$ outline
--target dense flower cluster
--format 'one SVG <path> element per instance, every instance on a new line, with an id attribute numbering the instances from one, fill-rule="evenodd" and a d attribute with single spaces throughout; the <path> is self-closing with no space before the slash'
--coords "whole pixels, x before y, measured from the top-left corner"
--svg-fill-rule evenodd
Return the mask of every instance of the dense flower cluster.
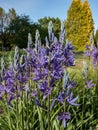
<path id="1" fill-rule="evenodd" d="M 15 99 L 21 100 L 22 96 L 23 91 L 27 96 L 28 94 L 28 99 L 33 98 L 37 106 L 43 107 L 43 105 L 40 98 L 42 97 L 42 100 L 45 101 L 49 95 L 51 95 L 52 92 L 58 80 L 59 82 L 63 77 L 64 75 L 64 84 L 62 88 L 62 90 L 53 100 L 60 102 L 62 105 L 65 101 L 66 102 L 71 105 L 77 106 L 78 104 L 75 103 L 79 97 L 73 98 L 73 93 L 71 92 L 71 88 L 75 87 L 75 83 L 69 79 L 69 75 L 68 73 L 64 74 L 65 67 L 74 65 L 74 59 L 73 48 L 70 42 L 69 42 L 65 45 L 59 42 L 56 38 L 53 38 L 53 28 L 52 23 L 50 23 L 49 26 L 49 37 L 50 41 L 55 41 L 50 45 L 50 44 L 47 37 L 46 40 L 47 42 L 46 47 L 42 45 L 41 47 L 41 43 L 40 36 L 38 31 L 37 29 L 36 35 L 35 48 L 32 48 L 32 41 L 31 34 L 28 35 L 28 48 L 24 49 L 25 53 L 25 55 L 20 56 L 19 48 L 17 47 L 15 48 L 14 61 L 15 62 L 11 62 L 14 60 L 10 60 L 10 64 L 8 68 L 5 68 L 5 66 L 4 59 L 1 59 L 1 72 L 0 93 L 0 99 L 6 101 L 10 106 L 12 100 L 17 100 Z M 71 118 L 68 112 L 63 112 L 65 113 L 59 114 L 59 119 L 64 121 L 63 122 L 65 128 L 66 125 L 66 120 L 68 120 Z M 66 33 L 63 29 L 62 35 L 63 37 L 63 32 Z M 33 86 L 32 83 L 36 85 Z"/>

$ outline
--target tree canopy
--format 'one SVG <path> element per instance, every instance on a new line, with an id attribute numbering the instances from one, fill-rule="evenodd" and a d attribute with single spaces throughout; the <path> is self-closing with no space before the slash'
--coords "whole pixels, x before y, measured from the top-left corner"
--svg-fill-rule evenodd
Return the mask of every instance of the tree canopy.
<path id="1" fill-rule="evenodd" d="M 67 19 L 65 24 L 66 28 L 66 38 L 70 40 L 75 47 L 75 48 L 79 50 L 83 50 L 85 49 L 85 45 L 88 44 L 90 44 L 90 40 L 89 40 L 91 32 L 94 32 L 94 25 L 93 21 L 92 14 L 88 1 L 86 0 L 83 2 L 80 0 L 73 0 L 67 14 Z"/>
<path id="2" fill-rule="evenodd" d="M 10 43 L 14 45 L 16 45 L 21 48 L 23 48 L 27 46 L 27 42 L 28 38 L 27 40 L 28 34 L 28 33 L 32 31 L 34 26 L 32 28 L 32 24 L 30 22 L 29 16 L 17 16 L 10 24 L 8 29 L 10 33 L 11 38 L 9 39 L 11 40 Z"/>
<path id="3" fill-rule="evenodd" d="M 16 16 L 16 11 L 12 8 L 13 9 L 8 9 L 10 10 L 6 13 L 4 9 L 1 7 L 0 8 L 0 42 L 2 42 L 3 47 L 6 47 L 8 43 L 9 32 L 7 28 L 9 27 L 10 23 L 14 20 Z"/>
<path id="4" fill-rule="evenodd" d="M 95 37 L 95 44 L 98 48 L 98 30 L 97 28 L 95 35 L 94 39 Z"/>

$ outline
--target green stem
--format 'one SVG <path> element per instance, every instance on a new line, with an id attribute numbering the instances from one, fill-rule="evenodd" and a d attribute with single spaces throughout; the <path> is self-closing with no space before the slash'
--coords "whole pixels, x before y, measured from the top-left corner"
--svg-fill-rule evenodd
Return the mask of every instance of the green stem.
<path id="1" fill-rule="evenodd" d="M 12 128 L 11 121 L 10 112 L 8 110 L 8 119 L 10 130 L 14 130 Z"/>
<path id="2" fill-rule="evenodd" d="M 6 100 L 5 101 L 7 112 L 8 117 L 7 115 L 8 119 L 8 122 L 10 130 L 14 130 L 12 129 L 11 120 L 10 113 L 8 103 L 7 105 L 8 100 L 7 97 L 7 93 L 5 91 L 5 98 Z M 4 82 L 4 87 L 5 85 L 5 80 Z"/>
<path id="3" fill-rule="evenodd" d="M 14 130 L 12 129 L 11 120 L 10 113 L 8 104 L 6 103 L 8 102 L 5 102 L 7 109 L 8 121 L 9 126 L 10 130 Z"/>
<path id="4" fill-rule="evenodd" d="M 98 120 L 98 64 L 97 62 L 96 73 L 97 71 L 96 76 L 96 81 L 97 79 L 96 83 L 96 87 L 95 91 L 96 99 L 95 107 L 96 111 L 96 117 Z"/>
<path id="5" fill-rule="evenodd" d="M 51 126 L 50 117 L 50 94 L 48 97 L 48 130 L 51 130 Z"/>
<path id="6" fill-rule="evenodd" d="M 21 109 L 22 107 L 20 118 L 20 122 L 22 129 L 23 130 L 24 130 L 24 108 L 23 110 L 24 106 L 23 104 L 24 102 L 24 95 L 22 90 L 21 93 Z M 20 83 L 20 88 L 24 87 L 23 86 L 23 83 Z M 23 71 L 22 73 L 22 78 L 23 76 Z"/>
<path id="7" fill-rule="evenodd" d="M 27 108 L 26 106 L 27 110 L 26 117 L 27 117 L 26 126 L 27 126 L 27 130 L 29 130 L 28 122 L 29 124 L 28 120 L 29 112 L 29 108 L 28 104 L 29 106 L 28 101 L 28 91 L 27 93 L 27 99 L 26 104 L 27 102 Z"/>
<path id="8" fill-rule="evenodd" d="M 66 111 L 66 99 L 64 102 L 64 114 Z M 66 90 L 64 90 L 65 96 L 66 94 Z M 64 130 L 65 130 L 64 126 L 63 129 Z"/>
<path id="9" fill-rule="evenodd" d="M 18 120 L 19 115 L 18 112 L 19 112 L 18 107 L 18 91 L 16 86 L 16 112 L 17 116 L 16 121 L 17 119 L 16 124 L 17 122 L 16 126 L 17 130 L 19 129 L 18 122 L 19 118 Z"/>
<path id="10" fill-rule="evenodd" d="M 29 113 L 30 101 L 28 99 L 29 93 L 27 91 L 27 130 L 30 130 L 29 121 Z M 30 74 L 29 72 L 30 77 L 29 82 L 29 89 L 31 89 L 31 83 L 32 85 L 31 81 L 32 73 L 31 75 L 32 69 L 30 65 L 30 72 L 29 70 Z"/>
<path id="11" fill-rule="evenodd" d="M 51 95 L 49 93 L 48 98 L 48 130 L 51 130 L 51 126 L 50 117 L 50 99 Z M 48 87 L 50 87 L 50 72 L 49 70 L 48 75 Z M 49 66 L 48 66 L 50 71 L 50 59 L 49 57 Z"/>
<path id="12" fill-rule="evenodd" d="M 82 123 L 81 130 L 83 130 L 83 126 L 84 118 L 84 107 L 85 103 L 84 105 L 85 97 L 85 88 L 83 88 L 83 98 L 82 111 Z"/>
<path id="13" fill-rule="evenodd" d="M 23 103 L 24 102 L 23 99 L 24 99 L 23 96 L 23 90 L 22 92 L 22 103 L 21 101 L 22 109 L 22 122 L 21 120 L 22 126 L 22 130 L 24 130 L 24 116 Z"/>
<path id="14" fill-rule="evenodd" d="M 20 129 L 19 128 L 18 121 L 19 123 L 19 115 L 18 102 L 18 90 L 17 85 L 18 87 L 18 82 L 15 83 L 16 95 L 16 130 Z M 15 78 L 16 80 L 17 71 L 15 74 Z"/>

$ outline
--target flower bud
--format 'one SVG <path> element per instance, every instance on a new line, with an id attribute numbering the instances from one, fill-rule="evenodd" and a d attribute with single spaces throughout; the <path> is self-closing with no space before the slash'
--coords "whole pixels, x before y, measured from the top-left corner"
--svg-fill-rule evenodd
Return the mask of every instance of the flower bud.
<path id="1" fill-rule="evenodd" d="M 41 47 L 41 42 L 39 30 L 36 30 L 35 41 L 35 46 L 36 50 L 39 50 L 37 49 Z"/>
<path id="2" fill-rule="evenodd" d="M 68 85 L 69 83 L 69 73 L 66 69 L 64 73 L 63 83 L 63 87 L 65 90 Z"/>
<path id="3" fill-rule="evenodd" d="M 3 56 L 1 59 L 1 77 L 5 76 L 4 75 L 5 69 L 5 64 Z"/>
<path id="4" fill-rule="evenodd" d="M 32 37 L 30 33 L 28 33 L 28 49 L 32 48 Z"/>
<path id="5" fill-rule="evenodd" d="M 61 28 L 60 37 L 60 41 L 59 39 L 60 43 L 64 44 L 62 43 L 64 43 L 65 33 L 65 28 L 64 23 L 65 22 L 61 21 Z"/>
<path id="6" fill-rule="evenodd" d="M 49 40 L 52 42 L 54 41 L 54 34 L 53 25 L 52 21 L 50 21 L 48 27 Z"/>
<path id="7" fill-rule="evenodd" d="M 14 60 L 14 69 L 17 69 L 19 66 L 19 49 L 16 45 L 15 49 Z"/>
<path id="8" fill-rule="evenodd" d="M 47 36 L 45 38 L 46 43 L 46 47 L 49 48 L 49 42 Z"/>

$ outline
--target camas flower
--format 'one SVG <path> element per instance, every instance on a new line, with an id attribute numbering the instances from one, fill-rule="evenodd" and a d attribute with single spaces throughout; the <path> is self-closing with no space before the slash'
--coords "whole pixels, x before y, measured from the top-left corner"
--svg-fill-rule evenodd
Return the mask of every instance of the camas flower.
<path id="1" fill-rule="evenodd" d="M 62 104 L 63 104 L 65 100 L 65 96 L 64 92 L 60 92 L 56 99 L 58 101 Z"/>
<path id="2" fill-rule="evenodd" d="M 69 113 L 70 112 L 65 112 L 63 113 L 64 112 L 60 113 L 59 112 L 58 119 L 61 120 L 64 127 L 65 129 L 66 127 L 66 125 L 67 121 L 71 119 L 71 117 Z"/>
<path id="3" fill-rule="evenodd" d="M 95 85 L 92 80 L 87 80 L 85 83 L 85 87 L 90 89 L 94 87 Z"/>
<path id="4" fill-rule="evenodd" d="M 81 104 L 77 104 L 76 101 L 78 100 L 78 96 L 74 98 L 73 97 L 73 93 L 70 93 L 70 94 L 67 99 L 67 102 L 71 105 L 75 106 L 79 106 Z"/>
<path id="5" fill-rule="evenodd" d="M 50 93 L 51 95 L 52 88 L 48 86 L 48 82 L 47 81 L 43 81 L 39 84 L 38 85 L 39 90 L 43 93 L 43 99 L 45 99 Z"/>
<path id="6" fill-rule="evenodd" d="M 98 64 L 98 49 L 96 48 L 94 48 L 92 52 L 93 64 L 96 65 Z"/>

